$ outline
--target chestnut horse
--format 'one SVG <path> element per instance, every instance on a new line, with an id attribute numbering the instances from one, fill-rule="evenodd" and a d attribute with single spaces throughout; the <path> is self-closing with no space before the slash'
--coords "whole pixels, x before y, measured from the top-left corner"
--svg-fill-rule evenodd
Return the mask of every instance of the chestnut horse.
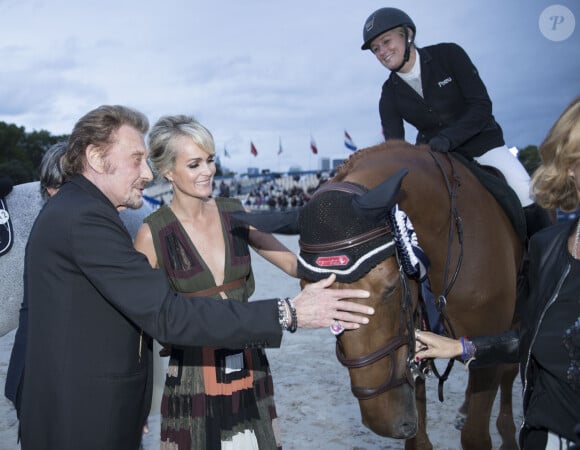
<path id="1" fill-rule="evenodd" d="M 363 424 L 381 436 L 407 440 L 405 449 L 432 449 L 426 429 L 426 399 L 424 378 L 413 377 L 414 329 L 420 327 L 418 309 L 420 287 L 416 279 L 404 274 L 399 251 L 387 251 L 396 247 L 385 214 L 396 202 L 412 222 L 420 246 L 430 260 L 429 278 L 434 295 L 445 303 L 444 314 L 447 334 L 472 336 L 496 334 L 510 328 L 514 314 L 517 278 L 523 246 L 506 214 L 493 197 L 463 164 L 446 154 L 433 153 L 425 146 L 414 146 L 402 141 L 388 142 L 353 153 L 338 170 L 336 175 L 320 188 L 298 214 L 300 239 L 299 273 L 303 284 L 326 276 L 332 272 L 338 275 L 334 288 L 361 288 L 371 291 L 371 298 L 363 300 L 376 310 L 369 324 L 355 331 L 344 332 L 337 338 L 337 357 L 349 370 L 353 394 L 358 398 Z M 464 407 L 467 414 L 461 435 L 462 447 L 468 449 L 491 449 L 489 421 L 498 386 L 502 383 L 501 408 L 498 425 L 504 449 L 517 449 L 511 405 L 511 386 L 517 370 L 515 366 L 499 366 L 471 370 Z M 372 264 L 355 276 L 365 263 L 345 265 L 364 255 Z M 259 219 L 251 223 L 264 231 L 281 232 L 281 227 L 263 227 Z M 284 213 L 286 233 L 292 226 L 291 213 Z M 394 175 L 400 178 L 395 187 L 387 185 Z M 354 248 L 360 245 L 366 248 L 357 252 Z"/>

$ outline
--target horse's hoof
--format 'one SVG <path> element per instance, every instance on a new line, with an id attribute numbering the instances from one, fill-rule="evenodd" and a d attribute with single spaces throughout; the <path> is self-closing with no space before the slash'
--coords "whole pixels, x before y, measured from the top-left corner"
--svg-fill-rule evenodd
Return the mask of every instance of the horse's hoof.
<path id="1" fill-rule="evenodd" d="M 458 412 L 455 418 L 454 426 L 457 430 L 461 431 L 462 430 L 466 420 L 467 416 L 467 415 L 460 412 Z"/>

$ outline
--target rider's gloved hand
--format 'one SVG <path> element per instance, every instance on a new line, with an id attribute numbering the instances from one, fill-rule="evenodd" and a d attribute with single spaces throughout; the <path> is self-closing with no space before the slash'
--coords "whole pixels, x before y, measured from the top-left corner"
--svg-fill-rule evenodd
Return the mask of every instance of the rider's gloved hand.
<path id="1" fill-rule="evenodd" d="M 447 152 L 450 150 L 451 144 L 449 140 L 444 136 L 440 135 L 439 135 L 432 137 L 429 142 L 429 146 L 430 146 L 432 151 L 439 152 Z"/>

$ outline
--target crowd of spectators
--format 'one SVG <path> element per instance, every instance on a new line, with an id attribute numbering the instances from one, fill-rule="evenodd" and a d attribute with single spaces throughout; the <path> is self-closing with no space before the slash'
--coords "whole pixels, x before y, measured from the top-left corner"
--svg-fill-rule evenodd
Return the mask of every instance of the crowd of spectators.
<path id="1" fill-rule="evenodd" d="M 213 197 L 237 197 L 248 209 L 269 210 L 275 209 L 284 210 L 301 207 L 310 199 L 314 191 L 331 177 L 334 173 L 317 172 L 313 173 L 290 174 L 279 176 L 258 177 L 252 178 L 236 177 L 214 180 L 213 191 Z M 148 187 L 146 198 L 155 209 L 169 202 L 173 194 L 170 186 L 165 182 L 161 182 Z"/>
<path id="2" fill-rule="evenodd" d="M 285 210 L 298 207 L 303 206 L 310 197 L 301 186 L 293 186 L 288 189 L 282 187 L 277 184 L 275 180 L 265 182 L 261 182 L 245 196 L 244 205 L 252 209 L 274 209 Z"/>
<path id="3" fill-rule="evenodd" d="M 227 181 L 223 179 L 217 182 L 214 190 L 216 196 L 225 197 L 238 197 L 246 207 L 250 209 L 259 209 L 284 210 L 302 207 L 308 201 L 315 190 L 329 178 L 320 173 L 306 175 L 296 174 L 278 178 L 274 178 L 257 179 L 252 183 L 244 188 L 239 180 L 233 179 Z"/>

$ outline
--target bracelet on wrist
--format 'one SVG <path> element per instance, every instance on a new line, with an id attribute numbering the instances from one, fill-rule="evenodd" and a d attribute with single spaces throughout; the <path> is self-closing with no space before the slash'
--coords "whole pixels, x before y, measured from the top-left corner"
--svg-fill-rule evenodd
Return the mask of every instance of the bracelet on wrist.
<path id="1" fill-rule="evenodd" d="M 288 328 L 290 324 L 290 317 L 288 313 L 288 309 L 285 300 L 281 299 L 278 299 L 277 303 L 278 307 L 278 317 L 280 325 L 283 330 L 288 330 Z"/>
<path id="2" fill-rule="evenodd" d="M 287 330 L 291 333 L 297 332 L 296 331 L 298 326 L 297 313 L 296 309 L 291 299 L 287 297 L 284 301 L 287 305 L 290 311 L 290 313 L 291 319 L 289 324 L 288 325 Z"/>
<path id="3" fill-rule="evenodd" d="M 462 336 L 460 339 L 462 346 L 462 354 L 461 359 L 464 363 L 468 362 L 475 357 L 475 346 L 472 341 L 467 338 L 466 336 Z"/>

